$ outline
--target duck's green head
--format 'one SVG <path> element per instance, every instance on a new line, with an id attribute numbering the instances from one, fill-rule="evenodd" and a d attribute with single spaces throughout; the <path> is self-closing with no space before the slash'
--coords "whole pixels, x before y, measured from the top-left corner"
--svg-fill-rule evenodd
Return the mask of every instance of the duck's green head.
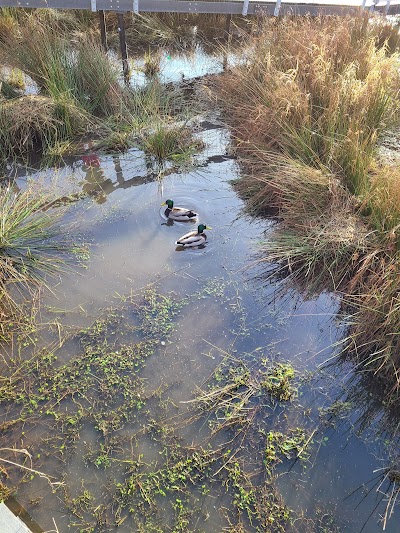
<path id="1" fill-rule="evenodd" d="M 205 230 L 209 230 L 213 229 L 209 226 L 204 225 L 206 224 L 202 224 L 198 225 L 198 233 L 201 233 Z"/>
<path id="2" fill-rule="evenodd" d="M 175 203 L 171 200 L 169 199 L 167 200 L 161 204 L 162 206 L 165 205 L 169 208 L 167 209 L 172 209 L 174 204 Z"/>

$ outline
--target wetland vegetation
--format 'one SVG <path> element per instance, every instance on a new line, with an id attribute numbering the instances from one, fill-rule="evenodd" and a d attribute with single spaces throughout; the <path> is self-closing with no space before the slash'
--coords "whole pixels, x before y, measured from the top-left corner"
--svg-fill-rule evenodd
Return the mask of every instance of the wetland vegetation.
<path id="1" fill-rule="evenodd" d="M 280 221 L 273 239 L 261 248 L 262 260 L 275 265 L 275 270 L 285 275 L 288 282 L 310 297 L 326 289 L 343 294 L 343 312 L 351 315 L 348 337 L 343 346 L 343 353 L 349 354 L 385 388 L 388 401 L 396 404 L 400 387 L 397 336 L 400 325 L 398 321 L 399 225 L 399 161 L 388 161 L 379 154 L 379 144 L 385 132 L 399 126 L 400 83 L 399 74 L 399 29 L 383 20 L 361 15 L 353 18 L 298 18 L 279 20 L 265 20 L 260 36 L 251 38 L 251 50 L 245 63 L 234 67 L 217 82 L 228 121 L 233 126 L 236 152 L 244 169 L 244 176 L 237 181 L 237 189 L 247 199 L 251 213 L 271 215 Z"/>
<path id="2" fill-rule="evenodd" d="M 380 155 L 379 145 L 385 132 L 399 126 L 399 29 L 375 17 L 233 20 L 235 39 L 226 45 L 226 19 L 220 16 L 170 15 L 129 16 L 126 30 L 129 49 L 138 51 L 144 83 L 124 84 L 116 57 L 118 38 L 115 15 L 107 14 L 110 52 L 101 49 L 95 15 L 85 12 L 0 10 L 0 154 L 4 178 L 0 192 L 1 413 L 0 499 L 16 496 L 39 521 L 52 516 L 56 530 L 81 533 L 124 532 L 306 532 L 373 531 L 377 523 L 390 530 L 400 488 L 398 461 L 399 358 L 397 351 L 399 320 L 398 284 L 399 166 Z M 159 50 L 190 55 L 199 43 L 207 51 L 224 42 L 223 62 L 233 49 L 237 57 L 223 74 L 192 82 L 162 83 Z M 225 231 L 218 229 L 204 250 L 174 252 L 171 235 L 183 233 L 180 224 L 158 219 L 159 196 L 179 198 L 176 189 L 214 228 L 213 216 Z M 335 489 L 336 502 L 315 495 L 313 472 L 333 485 L 336 472 L 329 470 L 331 455 L 341 461 L 342 427 L 365 447 L 374 444 L 375 463 L 365 450 L 355 489 Z M 254 256 L 248 241 L 260 240 L 260 232 L 238 214 L 241 204 L 226 181 L 231 176 L 252 217 L 271 217 L 275 225 L 256 252 L 259 277 L 278 284 L 251 294 L 243 269 Z M 299 301 L 315 303 L 312 320 L 317 323 L 319 313 L 339 317 L 322 341 L 301 314 L 297 345 L 294 315 Z M 85 180 L 67 181 L 67 172 L 86 167 Z M 335 509 L 360 496 L 355 508 Z M 370 386 L 376 379 L 383 386 L 380 397 Z M 221 108 L 231 133 L 217 119 Z M 297 303 L 286 308 L 282 294 Z M 235 153 L 236 161 L 229 160 L 227 150 Z M 352 517 L 360 505 L 364 515 Z M 200 128 L 211 117 L 208 131 Z M 192 170 L 198 156 L 200 171 Z M 108 177 L 114 171 L 118 186 Z"/>

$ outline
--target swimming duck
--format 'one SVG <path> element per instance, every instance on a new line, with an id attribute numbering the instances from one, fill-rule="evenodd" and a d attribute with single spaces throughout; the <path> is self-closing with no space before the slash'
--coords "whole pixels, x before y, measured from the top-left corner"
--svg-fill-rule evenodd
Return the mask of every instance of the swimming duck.
<path id="1" fill-rule="evenodd" d="M 191 210 L 181 207 L 174 207 L 174 202 L 169 199 L 160 205 L 166 205 L 167 207 L 165 211 L 165 214 L 167 218 L 177 221 L 186 221 L 195 219 L 199 215 Z"/>
<path id="2" fill-rule="evenodd" d="M 201 245 L 205 243 L 207 239 L 207 235 L 204 232 L 205 229 L 210 230 L 212 229 L 204 224 L 200 224 L 198 227 L 197 232 L 195 231 L 190 232 L 184 235 L 179 239 L 177 240 L 175 244 L 186 248 L 188 247 L 192 247 Z"/>

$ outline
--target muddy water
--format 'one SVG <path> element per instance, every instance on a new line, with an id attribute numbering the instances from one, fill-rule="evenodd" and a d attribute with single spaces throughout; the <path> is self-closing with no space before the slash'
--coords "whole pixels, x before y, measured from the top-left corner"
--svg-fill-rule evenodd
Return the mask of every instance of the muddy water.
<path id="1" fill-rule="evenodd" d="M 229 133 L 215 117 L 206 117 L 200 135 L 206 147 L 198 156 L 195 169 L 169 174 L 161 180 L 156 180 L 143 153 L 136 149 L 122 155 L 100 157 L 90 153 L 70 161 L 65 168 L 18 178 L 22 188 L 29 178 L 55 190 L 62 196 L 83 192 L 88 196 L 71 205 L 64 219 L 65 231 L 90 243 L 90 261 L 78 273 L 63 276 L 54 295 L 45 298 L 43 319 L 57 317 L 63 323 L 85 328 L 106 308 L 120 301 L 122 295 L 136 294 L 153 282 L 165 293 L 173 291 L 178 299 L 203 292 L 201 298 L 196 297 L 175 320 L 176 328 L 171 337 L 159 339 L 159 348 L 147 361 L 143 372 L 148 392 L 164 386 L 177 411 L 184 411 L 194 392 L 209 376 L 227 351 L 239 358 L 248 353 L 266 354 L 278 361 L 290 361 L 300 373 L 310 376 L 300 387 L 300 402 L 313 428 L 319 426 L 319 409 L 330 407 L 336 399 L 347 400 L 353 368 L 335 361 L 323 371 L 320 366 L 337 352 L 333 345 L 342 335 L 341 325 L 335 318 L 340 303 L 334 295 L 324 294 L 313 300 L 305 301 L 293 290 L 278 298 L 276 290 L 280 285 L 262 282 L 263 267 L 256 264 L 258 242 L 270 238 L 272 230 L 270 222 L 249 218 L 229 181 L 239 177 L 239 166 L 228 155 Z M 367 415 L 373 393 L 357 382 L 353 386 L 353 403 L 348 414 L 319 429 L 308 462 L 282 463 L 276 484 L 287 505 L 310 519 L 320 517 L 326 531 L 360 532 L 372 533 L 380 530 L 379 519 L 385 510 L 385 500 L 372 483 L 351 495 L 353 491 L 376 476 L 377 469 L 387 466 L 391 438 L 378 423 L 381 412 L 378 400 L 373 424 L 360 426 L 359 420 Z M 58 496 L 50 493 L 46 481 L 35 479 L 21 487 L 18 498 L 44 530 L 54 529 L 53 517 L 60 532 L 71 531 L 70 518 Z M 84 484 L 101 500 L 101 487 L 107 484 L 108 472 L 86 467 L 81 457 L 88 442 L 96 443 L 98 436 L 92 427 L 83 428 L 75 453 L 65 466 L 65 480 L 73 495 Z M 198 212 L 200 221 L 212 227 L 206 245 L 200 249 L 179 250 L 173 243 L 196 224 L 168 223 L 160 205 L 167 197 Z M 218 509 L 226 504 L 224 491 L 205 498 L 196 531 L 211 533 L 222 531 L 227 524 Z M 160 451 L 144 439 L 140 444 L 149 461 Z M 389 533 L 397 532 L 399 515 L 396 511 L 385 527 Z M 285 418 L 296 426 L 298 414 L 289 404 L 285 409 Z M 61 351 L 60 357 L 67 361 L 78 347 L 71 344 Z M 199 436 L 183 431 L 182 435 L 189 442 Z M 117 529 L 124 533 L 133 531 L 126 522 Z M 51 465 L 43 463 L 40 468 L 51 474 Z M 43 496 L 40 505 L 34 505 L 34 499 Z"/>

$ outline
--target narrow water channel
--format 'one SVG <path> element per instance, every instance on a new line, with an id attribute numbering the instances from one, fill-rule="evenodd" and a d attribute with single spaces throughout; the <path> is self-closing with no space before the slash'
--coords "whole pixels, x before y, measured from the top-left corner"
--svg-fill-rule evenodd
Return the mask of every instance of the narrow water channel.
<path id="1" fill-rule="evenodd" d="M 148 359 L 142 373 L 146 391 L 167 390 L 174 416 L 187 409 L 187 404 L 227 353 L 239 358 L 252 354 L 261 359 L 266 355 L 275 361 L 291 363 L 302 379 L 295 408 L 289 403 L 271 415 L 270 428 L 282 427 L 282 419 L 296 427 L 301 412 L 310 428 L 318 428 L 310 444 L 308 459 L 303 461 L 284 461 L 278 466 L 276 485 L 286 504 L 296 512 L 312 519 L 318 516 L 326 531 L 374 533 L 382 529 L 379 520 L 385 510 L 385 497 L 371 484 L 355 490 L 377 476 L 377 470 L 388 466 L 391 439 L 378 424 L 382 412 L 375 413 L 371 425 L 358 423 L 363 416 L 368 421 L 368 400 L 374 393 L 367 390 L 365 404 L 356 404 L 358 386 L 361 398 L 366 393 L 362 383 L 355 383 L 356 392 L 344 416 L 332 416 L 328 424 L 320 426 L 320 410 L 330 408 L 337 399 L 345 400 L 353 370 L 351 365 L 332 360 L 329 366 L 322 365 L 338 352 L 334 345 L 342 335 L 342 325 L 336 318 L 340 302 L 335 295 L 327 293 L 306 302 L 294 289 L 278 297 L 279 282 L 266 283 L 262 275 L 265 267 L 258 264 L 257 243 L 271 239 L 272 223 L 248 217 L 230 182 L 241 174 L 236 161 L 229 156 L 229 132 L 215 116 L 204 121 L 199 135 L 206 145 L 194 169 L 170 174 L 158 181 L 151 175 L 143 153 L 137 150 L 113 156 L 87 155 L 70 160 L 65 168 L 19 177 L 17 183 L 24 188 L 27 179 L 41 182 L 43 187 L 54 187 L 61 196 L 83 191 L 90 195 L 71 205 L 64 219 L 65 230 L 89 243 L 90 261 L 76 273 L 62 276 L 54 295 L 47 295 L 43 304 L 43 321 L 57 319 L 65 325 L 86 328 L 109 307 L 153 284 L 161 292 L 189 302 L 174 319 L 174 330 L 168 338 L 160 336 L 158 347 Z M 84 530 L 71 525 L 71 518 L 57 492 L 52 494 L 43 478 L 35 478 L 20 487 L 18 499 L 45 531 L 54 529 L 53 517 L 60 532 Z M 85 427 L 73 452 L 64 465 L 64 480 L 72 495 L 85 486 L 102 502 L 102 489 L 110 482 L 108 470 L 87 466 L 83 460 L 84 450 L 100 438 L 93 427 Z M 198 212 L 200 222 L 212 226 L 203 249 L 178 250 L 174 242 L 196 224 L 168 223 L 159 204 L 169 198 Z M 201 503 L 202 509 L 193 531 L 212 533 L 223 531 L 229 526 L 220 510 L 225 504 L 225 494 L 222 488 L 219 494 L 204 494 Z M 143 438 L 139 444 L 144 458 L 149 461 L 160 452 Z M 69 342 L 58 355 L 66 363 L 79 347 Z M 387 533 L 399 532 L 399 515 L 396 509 L 386 526 Z M 43 459 L 37 468 L 57 477 L 60 471 Z M 127 519 L 115 531 L 132 533 L 132 526 Z M 195 441 L 198 436 L 182 429 L 182 435 L 187 442 Z"/>

